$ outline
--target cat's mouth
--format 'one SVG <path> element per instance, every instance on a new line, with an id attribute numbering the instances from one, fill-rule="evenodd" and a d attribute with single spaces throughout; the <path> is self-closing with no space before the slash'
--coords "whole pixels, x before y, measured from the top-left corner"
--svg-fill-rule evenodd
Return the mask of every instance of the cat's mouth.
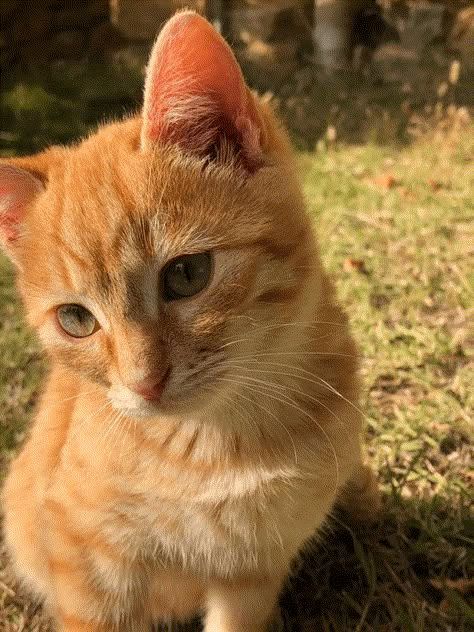
<path id="1" fill-rule="evenodd" d="M 165 389 L 170 375 L 171 369 L 169 366 L 164 373 L 158 379 L 154 378 L 148 379 L 128 387 L 134 394 L 138 394 L 141 398 L 149 402 L 159 403 Z"/>
<path id="2" fill-rule="evenodd" d="M 172 372 L 170 367 L 163 376 L 159 384 L 152 386 L 150 392 L 139 389 L 132 390 L 123 384 L 115 384 L 110 387 L 107 393 L 108 398 L 114 409 L 128 417 L 155 417 L 172 414 L 178 414 L 197 410 L 205 407 L 209 402 L 209 396 L 210 390 L 204 386 L 215 381 L 215 374 L 208 374 L 206 379 L 195 380 L 173 380 Z"/>
<path id="3" fill-rule="evenodd" d="M 166 392 L 169 382 L 171 370 L 170 367 L 160 379 L 153 383 L 147 382 L 136 384 L 131 388 L 122 384 L 112 385 L 107 394 L 112 406 L 120 412 L 128 416 L 141 417 L 153 416 L 163 411 L 166 406 L 167 397 Z"/>

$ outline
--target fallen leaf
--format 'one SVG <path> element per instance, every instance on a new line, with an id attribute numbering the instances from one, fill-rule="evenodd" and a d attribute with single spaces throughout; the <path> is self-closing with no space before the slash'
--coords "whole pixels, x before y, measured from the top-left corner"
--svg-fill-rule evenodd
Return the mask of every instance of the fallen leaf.
<path id="1" fill-rule="evenodd" d="M 392 188 L 396 186 L 397 182 L 396 178 L 391 174 L 388 174 L 380 176 L 367 179 L 371 183 L 379 187 L 387 190 Z"/>
<path id="2" fill-rule="evenodd" d="M 412 200 L 416 199 L 416 194 L 412 191 L 406 187 L 400 187 L 399 190 L 400 194 L 404 197 Z"/>
<path id="3" fill-rule="evenodd" d="M 442 188 L 442 184 L 440 182 L 433 179 L 431 179 L 428 181 L 430 186 L 433 191 L 438 191 Z"/>
<path id="4" fill-rule="evenodd" d="M 357 271 L 362 273 L 367 274 L 367 269 L 365 268 L 365 264 L 363 260 L 354 259 L 350 258 L 346 258 L 343 263 L 343 271 L 348 272 Z"/>

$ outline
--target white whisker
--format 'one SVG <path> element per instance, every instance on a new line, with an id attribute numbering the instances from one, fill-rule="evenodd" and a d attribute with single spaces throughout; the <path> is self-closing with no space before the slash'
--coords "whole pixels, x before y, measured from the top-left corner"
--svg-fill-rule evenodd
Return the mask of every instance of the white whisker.
<path id="1" fill-rule="evenodd" d="M 337 455 L 337 453 L 331 440 L 324 428 L 319 424 L 315 418 L 302 408 L 296 404 L 292 398 L 282 393 L 278 393 L 279 397 L 274 392 L 269 394 L 268 389 L 259 388 L 252 386 L 245 382 L 237 380 L 233 378 L 220 377 L 219 380 L 244 387 L 251 392 L 268 397 L 273 400 L 287 405 L 298 411 L 313 422 L 319 429 L 330 446 L 330 450 L 334 459 L 336 474 L 335 491 L 338 490 L 340 477 L 339 462 Z"/>
<path id="2" fill-rule="evenodd" d="M 347 436 L 347 429 L 341 418 L 322 401 L 304 391 L 295 388 L 290 386 L 259 379 L 248 376 L 240 375 L 239 377 L 258 383 L 282 390 L 287 390 L 295 394 L 300 395 L 313 402 L 325 409 L 328 413 L 332 415 L 345 432 Z M 286 373 L 267 371 L 260 369 L 255 369 L 251 367 L 244 366 L 240 366 L 237 364 L 226 363 L 226 365 L 232 368 L 245 369 L 253 372 L 264 373 L 272 375 L 280 375 L 300 379 L 308 379 Z"/>
<path id="3" fill-rule="evenodd" d="M 297 375 L 295 377 L 317 384 L 318 384 L 313 378 L 319 380 L 319 385 L 324 386 L 331 392 L 347 403 L 351 407 L 365 418 L 367 419 L 367 415 L 353 402 L 347 398 L 332 385 L 317 374 L 302 368 L 296 365 L 292 365 L 284 363 L 276 362 L 265 360 L 263 364 L 292 369 L 298 371 L 303 374 L 311 377 L 307 378 Z M 242 358 L 241 357 L 234 359 L 239 362 Z M 250 362 L 253 356 L 248 356 Z M 253 363 L 257 363 L 255 359 Z"/>

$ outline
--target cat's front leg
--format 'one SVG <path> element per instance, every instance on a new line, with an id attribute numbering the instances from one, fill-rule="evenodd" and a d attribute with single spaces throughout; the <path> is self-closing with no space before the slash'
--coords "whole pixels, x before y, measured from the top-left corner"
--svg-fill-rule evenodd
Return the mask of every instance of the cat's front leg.
<path id="1" fill-rule="evenodd" d="M 275 616 L 278 596 L 281 589 L 284 577 L 280 572 L 271 577 L 267 575 L 256 576 L 229 581 L 217 582 L 210 587 L 207 596 L 207 606 L 205 619 L 204 632 L 267 632 Z"/>
<path id="2" fill-rule="evenodd" d="M 48 533 L 43 536 L 51 585 L 47 601 L 61 632 L 141 632 L 149 628 L 149 618 L 145 608 L 146 600 L 146 574 L 132 558 L 128 557 L 106 537 L 105 525 L 99 522 L 96 528 L 91 528 L 91 522 L 86 528 L 82 521 L 78 520 L 75 511 L 59 500 L 48 498 L 44 505 L 44 518 Z"/>
<path id="3" fill-rule="evenodd" d="M 342 492 L 338 500 L 339 506 L 348 513 L 352 519 L 363 522 L 376 520 L 381 509 L 382 504 L 380 492 L 375 474 L 370 467 L 360 462 L 355 468 L 350 478 Z"/>
<path id="4" fill-rule="evenodd" d="M 92 624 L 89 622 L 84 622 L 82 619 L 71 616 L 61 618 L 57 617 L 59 627 L 58 629 L 62 632 L 108 632 L 109 628 L 105 625 L 96 624 Z"/>

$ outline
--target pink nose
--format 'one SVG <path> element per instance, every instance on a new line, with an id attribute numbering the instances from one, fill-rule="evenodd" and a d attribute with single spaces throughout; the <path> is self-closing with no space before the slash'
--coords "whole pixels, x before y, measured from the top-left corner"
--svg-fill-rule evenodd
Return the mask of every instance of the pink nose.
<path id="1" fill-rule="evenodd" d="M 156 374 L 148 377 L 139 382 L 128 385 L 130 389 L 148 401 L 157 401 L 160 399 L 166 384 L 167 379 L 170 371 L 168 370 L 158 380 Z"/>

